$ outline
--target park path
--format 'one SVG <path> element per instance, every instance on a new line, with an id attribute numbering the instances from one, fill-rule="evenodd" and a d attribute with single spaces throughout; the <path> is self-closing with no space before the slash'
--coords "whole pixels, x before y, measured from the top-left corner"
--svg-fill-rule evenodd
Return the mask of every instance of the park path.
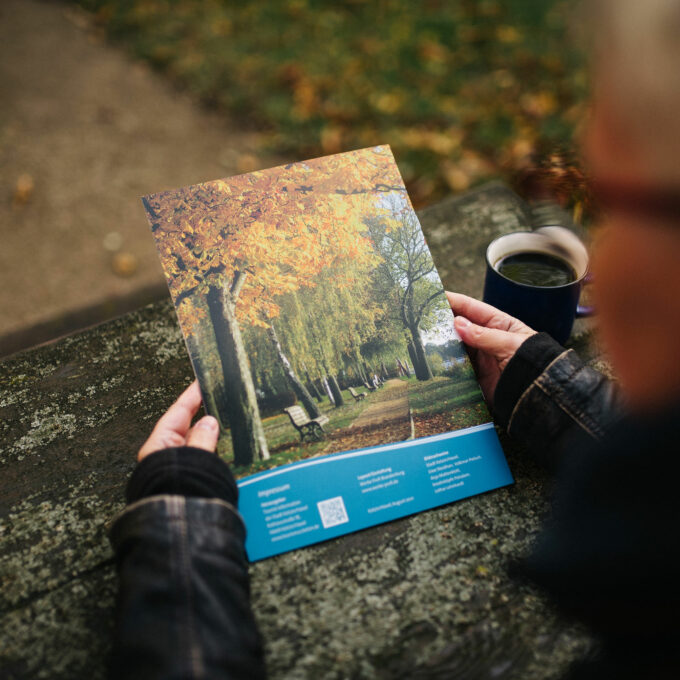
<path id="1" fill-rule="evenodd" d="M 408 384 L 396 379 L 389 379 L 383 387 L 382 400 L 371 404 L 351 423 L 350 428 L 358 428 L 373 427 L 387 421 L 392 422 L 402 420 L 408 421 L 409 417 Z"/>
<path id="2" fill-rule="evenodd" d="M 329 443 L 315 455 L 323 455 L 343 451 L 362 448 L 409 439 L 412 435 L 412 422 L 410 416 L 408 394 L 408 385 L 397 379 L 387 381 L 377 394 L 382 399 L 367 406 L 348 427 L 330 433 L 328 437 Z"/>
<path id="3" fill-rule="evenodd" d="M 378 394 L 380 400 L 368 405 L 352 422 L 350 426 L 328 434 L 329 443 L 317 455 L 370 447 L 410 439 L 413 435 L 413 429 L 408 402 L 408 385 L 399 380 L 394 379 L 387 381 Z"/>
<path id="4" fill-rule="evenodd" d="M 4 295 L 0 297 L 0 356 L 122 313 L 159 297 L 167 297 L 167 289 L 139 197 L 146 194 L 274 165 L 277 160 L 260 154 L 260 134 L 243 130 L 223 115 L 207 110 L 145 64 L 129 57 L 124 51 L 105 42 L 89 14 L 68 3 L 33 0 L 1 0 L 0 7 L 0 184 L 2 191 L 0 203 L 0 266 L 5 282 Z"/>

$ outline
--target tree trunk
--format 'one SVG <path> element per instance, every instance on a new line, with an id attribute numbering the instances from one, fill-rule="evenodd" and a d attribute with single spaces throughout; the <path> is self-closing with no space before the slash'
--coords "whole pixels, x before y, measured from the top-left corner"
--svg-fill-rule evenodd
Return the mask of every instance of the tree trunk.
<path id="1" fill-rule="evenodd" d="M 307 379 L 306 386 L 310 394 L 318 403 L 322 403 L 322 396 L 318 391 L 314 383 L 308 377 Z"/>
<path id="2" fill-rule="evenodd" d="M 333 395 L 329 385 L 329 381 L 325 375 L 322 379 L 322 383 L 325 391 L 328 397 L 329 397 L 329 401 L 333 404 L 335 403 Z"/>
<path id="3" fill-rule="evenodd" d="M 331 400 L 336 408 L 344 405 L 344 400 L 336 378 L 329 369 L 328 364 L 324 358 L 323 363 L 323 367 L 327 373 L 326 381 L 329 391 L 332 396 Z"/>
<path id="4" fill-rule="evenodd" d="M 270 398 L 275 395 L 275 391 L 272 386 L 271 376 L 269 370 L 265 370 L 260 372 L 260 386 L 266 398 Z"/>
<path id="5" fill-rule="evenodd" d="M 235 315 L 235 308 L 230 292 L 211 286 L 207 297 L 207 301 L 223 372 L 227 411 L 234 453 L 234 464 L 238 466 L 251 464 L 256 460 L 265 460 L 269 458 L 269 453 L 257 403 L 255 391 L 246 353 L 238 322 Z"/>
<path id="6" fill-rule="evenodd" d="M 225 434 L 229 426 L 228 399 L 225 387 L 223 382 L 221 382 L 213 389 L 213 397 L 218 414 L 219 412 L 218 421 L 220 422 L 221 432 Z"/>
<path id="7" fill-rule="evenodd" d="M 321 400 L 320 403 L 322 403 L 323 397 L 325 390 L 325 388 L 323 382 L 321 378 L 316 378 L 313 382 L 314 386 L 316 389 L 319 395 Z"/>
<path id="8" fill-rule="evenodd" d="M 286 378 L 297 397 L 301 402 L 308 414 L 310 419 L 320 417 L 321 413 L 310 394 L 293 369 L 291 363 L 284 353 L 275 331 L 273 324 L 268 328 L 268 334 L 278 356 Z"/>
<path id="9" fill-rule="evenodd" d="M 338 383 L 336 377 L 332 375 L 329 375 L 328 381 L 334 400 L 336 408 L 345 404 L 344 399 Z"/>
<path id="10" fill-rule="evenodd" d="M 225 433 L 228 428 L 228 420 L 224 412 L 224 408 L 220 409 L 215 387 L 210 377 L 209 371 L 205 368 L 203 363 L 199 344 L 195 337 L 188 336 L 186 340 L 192 366 L 195 374 L 200 386 L 202 397 L 206 412 L 216 418 L 219 423 L 221 433 Z"/>
<path id="11" fill-rule="evenodd" d="M 418 377 L 418 371 L 417 367 L 418 365 L 416 353 L 415 348 L 411 339 L 409 338 L 407 341 L 407 348 L 408 354 L 417 377 Z"/>
<path id="12" fill-rule="evenodd" d="M 409 328 L 412 336 L 412 342 L 413 352 L 412 361 L 417 379 L 424 381 L 431 380 L 433 375 L 428 362 L 418 327 L 416 325 Z M 409 342 L 409 347 L 412 345 Z"/>
<path id="13" fill-rule="evenodd" d="M 398 359 L 405 376 L 410 378 L 411 374 L 410 368 L 407 361 L 402 361 Z"/>
<path id="14" fill-rule="evenodd" d="M 381 372 L 381 377 L 384 379 L 382 380 L 386 380 L 390 377 L 389 376 L 387 369 L 383 360 L 382 359 L 380 364 Z"/>
<path id="15" fill-rule="evenodd" d="M 303 362 L 302 366 L 305 374 L 306 380 L 306 385 L 308 390 L 313 398 L 314 398 L 321 404 L 322 398 L 310 376 L 305 364 Z"/>

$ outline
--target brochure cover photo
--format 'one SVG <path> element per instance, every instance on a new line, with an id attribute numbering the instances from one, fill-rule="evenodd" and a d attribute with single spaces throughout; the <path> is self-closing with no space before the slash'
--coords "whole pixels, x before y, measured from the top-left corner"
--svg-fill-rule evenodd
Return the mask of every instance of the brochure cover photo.
<path id="1" fill-rule="evenodd" d="M 311 160 L 147 196 L 143 201 L 207 411 L 218 419 L 222 431 L 217 453 L 229 462 L 239 482 L 240 506 L 248 531 L 246 547 L 251 560 L 260 559 L 513 483 L 464 346 L 456 335 L 442 285 L 390 149 L 382 146 Z"/>

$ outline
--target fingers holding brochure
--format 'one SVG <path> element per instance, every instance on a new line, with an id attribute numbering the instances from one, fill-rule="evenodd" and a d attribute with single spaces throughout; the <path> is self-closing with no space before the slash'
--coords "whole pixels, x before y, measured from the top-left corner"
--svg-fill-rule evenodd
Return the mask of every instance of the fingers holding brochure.
<path id="1" fill-rule="evenodd" d="M 495 389 L 501 374 L 510 360 L 525 340 L 537 332 L 517 319 L 485 303 L 468 296 L 447 291 L 446 295 L 454 315 L 454 326 L 461 339 L 468 347 L 482 389 L 488 402 L 492 402 Z"/>

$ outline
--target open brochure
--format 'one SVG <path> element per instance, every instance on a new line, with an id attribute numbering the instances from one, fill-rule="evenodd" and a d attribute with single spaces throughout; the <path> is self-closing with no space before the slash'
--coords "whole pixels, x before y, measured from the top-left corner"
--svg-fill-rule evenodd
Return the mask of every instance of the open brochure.
<path id="1" fill-rule="evenodd" d="M 247 526 L 246 547 L 250 560 L 258 560 L 507 485 L 513 481 L 465 350 L 453 328 L 453 317 L 422 232 L 389 147 L 381 146 L 320 158 L 147 196 L 143 200 L 206 409 L 221 422 L 218 453 L 232 465 L 240 490 L 239 507 Z"/>

